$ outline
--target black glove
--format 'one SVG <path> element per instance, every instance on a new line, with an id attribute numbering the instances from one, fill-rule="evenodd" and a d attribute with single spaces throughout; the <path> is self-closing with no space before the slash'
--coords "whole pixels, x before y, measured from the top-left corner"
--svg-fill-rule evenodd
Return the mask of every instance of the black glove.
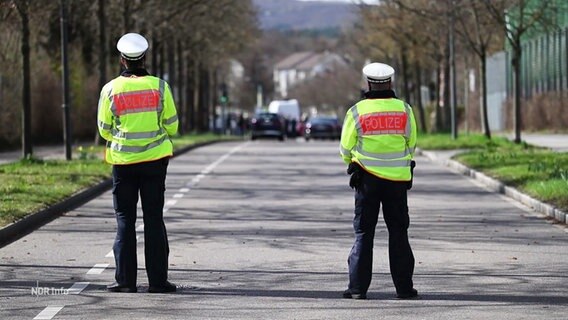
<path id="1" fill-rule="evenodd" d="M 360 166 L 356 163 L 355 162 L 351 162 L 348 167 L 347 171 L 348 172 L 346 173 L 351 175 L 349 182 L 349 186 L 353 189 L 357 190 L 361 184 L 362 174 Z"/>
<path id="2" fill-rule="evenodd" d="M 416 165 L 416 162 L 413 160 L 411 160 L 410 168 L 411 172 L 411 179 L 408 183 L 407 188 L 407 190 L 410 190 L 412 188 L 413 182 L 413 172 Z"/>

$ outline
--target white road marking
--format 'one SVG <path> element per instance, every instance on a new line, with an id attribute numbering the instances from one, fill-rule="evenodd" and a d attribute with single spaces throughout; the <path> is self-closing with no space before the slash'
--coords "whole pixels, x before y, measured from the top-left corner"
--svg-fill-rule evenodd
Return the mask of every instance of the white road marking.
<path id="1" fill-rule="evenodd" d="M 184 193 L 186 193 L 190 191 L 190 189 L 188 188 L 183 188 L 179 189 L 179 192 Z"/>
<path id="2" fill-rule="evenodd" d="M 180 193 L 176 194 L 174 194 L 173 198 L 182 198 L 184 195 Z"/>
<path id="3" fill-rule="evenodd" d="M 176 204 L 177 202 L 177 200 L 169 200 L 166 202 L 166 206 L 170 207 Z"/>
<path id="4" fill-rule="evenodd" d="M 42 310 L 37 316 L 32 319 L 36 320 L 35 319 L 41 320 L 40 319 L 44 320 L 46 319 L 48 320 L 53 318 L 64 306 L 48 306 Z"/>
<path id="5" fill-rule="evenodd" d="M 144 230 L 144 224 L 139 225 L 136 229 L 137 231 L 141 231 Z"/>
<path id="6" fill-rule="evenodd" d="M 163 213 L 165 213 L 169 211 L 169 207 L 165 207 L 163 210 Z"/>
<path id="7" fill-rule="evenodd" d="M 87 273 L 87 275 L 97 274 L 101 274 L 109 265 L 110 264 L 95 264 Z"/>
<path id="8" fill-rule="evenodd" d="M 81 293 L 89 284 L 89 282 L 76 282 L 68 289 L 68 293 L 71 294 L 77 295 Z"/>
<path id="9" fill-rule="evenodd" d="M 110 251 L 110 252 L 105 255 L 105 257 L 109 258 L 113 258 L 114 256 L 113 250 Z"/>
<path id="10" fill-rule="evenodd" d="M 242 144 L 235 147 L 228 152 L 212 163 L 210 164 L 204 169 L 188 183 L 187 184 L 188 187 L 192 187 L 196 185 L 200 180 L 210 173 L 220 164 L 233 154 L 243 148 L 249 144 L 250 144 L 250 141 L 247 142 Z"/>

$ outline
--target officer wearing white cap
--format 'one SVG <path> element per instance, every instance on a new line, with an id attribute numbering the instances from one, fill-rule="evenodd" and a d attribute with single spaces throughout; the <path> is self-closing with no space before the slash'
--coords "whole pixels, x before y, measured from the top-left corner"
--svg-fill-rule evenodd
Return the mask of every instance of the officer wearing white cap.
<path id="1" fill-rule="evenodd" d="M 392 89 L 392 81 L 395 71 L 391 66 L 381 63 L 372 63 L 365 66 L 362 71 L 366 78 L 369 88 L 363 99 L 349 109 L 345 116 L 340 145 L 340 155 L 348 167 L 347 173 L 351 175 L 349 184 L 355 191 L 355 206 L 353 223 L 356 239 L 348 258 L 349 272 L 349 286 L 343 293 L 343 298 L 358 299 L 366 299 L 372 276 L 373 242 L 381 204 L 384 218 L 389 234 L 389 258 L 391 275 L 396 289 L 396 296 L 400 299 L 411 299 L 419 296 L 413 285 L 414 258 L 408 239 L 409 219 L 407 201 L 407 190 L 411 188 L 414 149 L 416 144 L 416 123 L 411 107 L 403 101 L 398 99 Z"/>
<path id="2" fill-rule="evenodd" d="M 119 76 L 108 83 L 102 88 L 98 108 L 98 129 L 100 134 L 107 142 L 105 160 L 113 165 L 113 200 L 117 223 L 117 232 L 113 249 L 116 265 L 115 278 L 116 282 L 106 287 L 110 292 L 137 292 L 137 266 L 136 237 L 135 225 L 137 213 L 137 203 L 140 194 L 144 223 L 145 261 L 150 293 L 176 292 L 176 286 L 167 280 L 169 248 L 163 217 L 165 182 L 169 159 L 173 153 L 173 146 L 170 138 L 178 132 L 178 118 L 170 87 L 165 81 L 149 74 L 145 68 L 145 54 L 148 48 L 148 42 L 144 37 L 136 33 L 127 33 L 118 40 L 117 47 L 121 55 L 120 62 L 124 69 Z"/>

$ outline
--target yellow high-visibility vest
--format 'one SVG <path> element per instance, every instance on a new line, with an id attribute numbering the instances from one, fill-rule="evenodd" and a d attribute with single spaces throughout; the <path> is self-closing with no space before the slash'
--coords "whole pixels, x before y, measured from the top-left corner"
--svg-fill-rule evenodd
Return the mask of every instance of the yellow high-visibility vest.
<path id="1" fill-rule="evenodd" d="M 410 181 L 411 177 L 410 164 L 414 154 L 417 136 L 415 119 L 411 107 L 403 101 L 395 98 L 385 99 L 366 99 L 359 102 L 348 110 L 345 116 L 340 145 L 340 154 L 345 163 L 356 162 L 368 172 L 381 178 L 396 181 Z"/>
<path id="2" fill-rule="evenodd" d="M 178 118 L 170 87 L 164 80 L 149 75 L 147 76 L 120 76 L 110 81 L 102 88 L 98 108 L 98 128 L 100 135 L 108 142 L 105 154 L 105 159 L 108 163 L 120 165 L 151 161 L 173 155 L 173 147 L 170 137 L 176 134 L 178 129 Z"/>

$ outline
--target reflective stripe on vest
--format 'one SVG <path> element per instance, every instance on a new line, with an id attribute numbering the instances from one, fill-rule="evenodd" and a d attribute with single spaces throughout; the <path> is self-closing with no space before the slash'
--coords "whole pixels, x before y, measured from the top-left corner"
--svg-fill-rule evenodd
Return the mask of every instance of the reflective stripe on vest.
<path id="1" fill-rule="evenodd" d="M 350 156 L 351 154 L 351 150 L 349 150 L 340 146 L 340 154 L 344 156 Z"/>
<path id="2" fill-rule="evenodd" d="M 112 127 L 112 125 L 104 123 L 105 122 L 99 121 L 98 122 L 98 126 L 103 129 L 108 130 L 110 130 Z"/>
<path id="3" fill-rule="evenodd" d="M 177 121 L 178 119 L 178 118 L 177 114 L 169 118 L 164 120 L 163 122 L 166 126 L 167 125 L 171 124 Z"/>
<path id="4" fill-rule="evenodd" d="M 138 153 L 143 152 L 158 146 L 162 144 L 166 139 L 166 136 L 163 136 L 162 138 L 154 142 L 148 144 L 144 146 L 129 146 L 117 143 L 118 142 L 113 141 L 110 147 L 112 149 L 116 151 L 135 153 Z"/>
<path id="5" fill-rule="evenodd" d="M 363 166 L 388 167 L 409 167 L 411 162 L 411 160 L 410 159 L 404 160 L 396 160 L 392 161 L 384 160 L 377 160 L 361 159 L 357 159 Z"/>
<path id="6" fill-rule="evenodd" d="M 136 132 L 130 133 L 123 132 L 119 130 L 113 129 L 112 132 L 114 138 L 116 138 L 121 139 L 119 138 L 128 139 L 140 139 L 155 138 L 159 136 L 164 133 L 164 131 L 161 127 L 160 129 L 156 131 L 144 132 Z"/>
<path id="7" fill-rule="evenodd" d="M 361 148 L 357 147 L 357 152 L 364 156 L 375 158 L 384 159 L 394 159 L 403 158 L 410 154 L 411 154 L 411 149 L 410 151 L 407 147 L 404 151 L 400 152 L 386 153 L 374 153 L 365 151 Z"/>

